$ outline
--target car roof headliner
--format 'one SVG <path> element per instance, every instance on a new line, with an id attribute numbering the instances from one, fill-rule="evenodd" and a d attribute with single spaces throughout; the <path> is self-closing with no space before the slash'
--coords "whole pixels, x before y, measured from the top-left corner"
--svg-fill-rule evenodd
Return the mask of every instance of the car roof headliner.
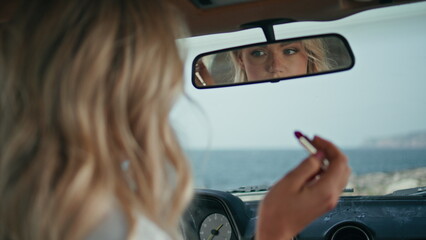
<path id="1" fill-rule="evenodd" d="M 241 25 L 248 23 L 269 19 L 291 19 L 297 21 L 326 21 L 339 19 L 356 13 L 370 9 L 407 3 L 417 2 L 418 1 L 400 0 L 259 0 L 243 1 L 243 3 L 239 3 L 223 6 L 216 7 L 211 5 L 206 8 L 198 8 L 194 2 L 202 3 L 209 2 L 215 2 L 210 0 L 175 0 L 176 4 L 182 11 L 188 23 L 190 30 L 192 36 L 229 32 L 233 31 L 242 30 Z"/>
<path id="2" fill-rule="evenodd" d="M 243 29 L 241 26 L 248 23 L 271 19 L 291 19 L 295 21 L 327 21 L 339 19 L 356 13 L 370 9 L 395 5 L 417 2 L 426 0 L 172 0 L 184 15 L 189 27 L 191 36 L 195 36 L 218 33 L 230 32 Z M 18 1 L 0 0 L 0 23 L 8 20 L 13 13 Z M 216 2 L 233 2 L 235 3 L 223 6 L 216 6 Z M 209 6 L 202 8 L 203 3 Z"/>

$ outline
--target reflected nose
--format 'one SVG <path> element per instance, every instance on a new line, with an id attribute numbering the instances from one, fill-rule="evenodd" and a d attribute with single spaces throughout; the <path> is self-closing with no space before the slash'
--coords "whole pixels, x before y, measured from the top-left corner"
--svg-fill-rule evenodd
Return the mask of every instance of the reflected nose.
<path id="1" fill-rule="evenodd" d="M 269 57 L 268 61 L 267 70 L 268 72 L 273 73 L 284 72 L 285 70 L 285 60 L 283 56 L 279 54 L 271 54 Z"/>

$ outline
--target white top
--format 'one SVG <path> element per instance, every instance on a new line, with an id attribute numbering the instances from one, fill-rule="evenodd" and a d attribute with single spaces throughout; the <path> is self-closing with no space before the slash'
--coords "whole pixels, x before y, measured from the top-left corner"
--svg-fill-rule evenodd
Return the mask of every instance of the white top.
<path id="1" fill-rule="evenodd" d="M 125 218 L 123 214 L 119 208 L 114 208 L 106 215 L 104 219 L 88 236 L 85 240 L 122 240 L 126 239 L 127 231 L 127 227 Z M 171 237 L 169 236 L 154 223 L 144 216 L 139 214 L 135 229 L 135 233 L 132 239 L 137 240 L 143 239 L 150 240 L 171 240 Z"/>

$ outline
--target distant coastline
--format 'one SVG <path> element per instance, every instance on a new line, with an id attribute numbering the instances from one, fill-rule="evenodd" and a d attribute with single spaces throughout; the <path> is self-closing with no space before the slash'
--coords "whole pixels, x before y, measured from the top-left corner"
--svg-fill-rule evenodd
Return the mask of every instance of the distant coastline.
<path id="1" fill-rule="evenodd" d="M 365 141 L 362 145 L 362 147 L 367 148 L 376 148 L 383 149 L 387 148 L 410 149 L 426 149 L 426 130 L 421 132 L 416 132 L 388 137 L 378 138 L 372 138 Z"/>
<path id="2" fill-rule="evenodd" d="M 296 166 L 308 155 L 304 149 L 292 150 L 245 150 L 213 150 L 209 151 L 193 150 L 188 152 L 189 159 L 191 163 L 195 179 L 195 185 L 200 188 L 209 188 L 223 190 L 230 190 L 245 186 L 271 185 Z M 390 193 L 394 190 L 416 186 L 426 186 L 426 149 L 388 149 L 371 148 L 369 149 L 349 149 L 345 151 L 349 158 L 349 162 L 352 169 L 351 187 L 355 189 L 355 194 L 361 195 L 366 194 L 373 195 Z"/>

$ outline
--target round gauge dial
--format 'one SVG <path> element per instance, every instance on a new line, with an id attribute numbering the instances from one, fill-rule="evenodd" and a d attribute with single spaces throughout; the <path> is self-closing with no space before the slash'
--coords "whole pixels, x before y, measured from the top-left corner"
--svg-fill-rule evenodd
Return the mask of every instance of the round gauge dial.
<path id="1" fill-rule="evenodd" d="M 213 239 L 220 240 L 230 240 L 231 238 L 232 233 L 232 229 L 229 221 L 226 216 L 223 215 L 218 213 L 215 213 L 208 216 L 204 219 L 202 223 L 199 231 L 200 237 L 201 240 L 215 240 Z"/>

